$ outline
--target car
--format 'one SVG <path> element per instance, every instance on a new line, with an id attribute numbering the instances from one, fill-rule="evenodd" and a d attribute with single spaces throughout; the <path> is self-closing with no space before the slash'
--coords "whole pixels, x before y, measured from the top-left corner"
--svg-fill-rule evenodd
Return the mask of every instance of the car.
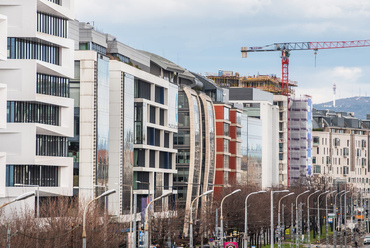
<path id="1" fill-rule="evenodd" d="M 368 236 L 365 236 L 364 240 L 364 244 L 370 244 L 370 235 L 366 235 Z"/>

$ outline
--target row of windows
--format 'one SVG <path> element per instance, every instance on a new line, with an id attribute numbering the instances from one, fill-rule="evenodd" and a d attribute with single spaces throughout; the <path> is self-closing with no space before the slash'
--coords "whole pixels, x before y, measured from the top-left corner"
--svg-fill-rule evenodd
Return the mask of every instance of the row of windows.
<path id="1" fill-rule="evenodd" d="M 27 102 L 7 101 L 7 122 L 12 123 L 38 123 L 52 125 L 59 125 L 59 106 L 32 102 Z"/>
<path id="2" fill-rule="evenodd" d="M 48 0 L 48 1 L 56 4 L 61 5 L 61 0 Z"/>
<path id="3" fill-rule="evenodd" d="M 57 96 L 64 97 L 69 97 L 69 79 L 67 78 L 60 77 L 41 74 L 37 74 L 37 93 L 42 94 Z"/>
<path id="4" fill-rule="evenodd" d="M 107 55 L 106 54 L 106 48 L 97 44 L 92 42 L 87 42 L 89 43 L 79 43 L 79 50 L 93 50 L 101 54 Z"/>
<path id="5" fill-rule="evenodd" d="M 29 165 L 6 165 L 6 186 L 8 187 L 19 186 L 16 184 L 29 185 L 37 185 L 47 187 L 58 187 L 58 166 Z"/>
<path id="6" fill-rule="evenodd" d="M 52 156 L 67 157 L 68 155 L 68 141 L 66 137 L 53 136 L 43 135 L 36 135 L 36 155 L 41 156 Z"/>
<path id="7" fill-rule="evenodd" d="M 35 59 L 54 64 L 59 65 L 59 47 L 47 45 L 41 43 L 19 38 L 11 38 L 7 37 L 7 59 Z"/>
<path id="8" fill-rule="evenodd" d="M 38 12 L 37 15 L 37 31 L 48 34 L 65 38 L 67 38 L 67 32 L 68 34 L 67 27 L 67 20 L 59 17 L 53 16 L 43 13 Z"/>
<path id="9" fill-rule="evenodd" d="M 118 58 L 119 59 L 121 60 L 119 61 L 126 63 L 130 63 L 130 58 L 127 57 L 118 53 L 112 53 L 111 55 Z"/>

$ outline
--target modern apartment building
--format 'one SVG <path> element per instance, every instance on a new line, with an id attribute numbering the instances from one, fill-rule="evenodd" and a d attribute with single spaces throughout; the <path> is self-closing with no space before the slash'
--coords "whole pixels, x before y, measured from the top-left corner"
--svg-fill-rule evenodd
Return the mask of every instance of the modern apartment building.
<path id="1" fill-rule="evenodd" d="M 74 12 L 73 1 L 19 0 L 0 0 L 0 44 L 0 83 L 6 84 L 6 94 L 7 122 L 5 128 L 0 129 L 0 151 L 6 153 L 6 166 L 0 166 L 2 178 L 0 188 L 1 195 L 0 202 L 8 201 L 27 191 L 35 190 L 39 186 L 41 196 L 72 196 L 72 179 L 73 163 L 72 158 L 68 158 L 68 137 L 73 136 L 73 99 L 69 99 L 69 79 L 73 77 L 74 72 L 73 59 L 73 41 L 68 38 L 68 22 L 73 19 Z M 0 86 L 0 99 L 3 105 L 4 87 Z M 6 16 L 8 28 L 4 33 L 4 16 Z M 6 35 L 6 53 L 3 52 L 4 34 Z M 30 207 L 34 207 L 33 199 L 29 199 Z M 5 53 L 7 60 L 2 62 Z"/>
<path id="2" fill-rule="evenodd" d="M 290 98 L 289 111 L 289 185 L 300 184 L 307 184 L 306 177 L 311 175 L 311 146 L 312 142 L 311 138 L 312 126 L 311 117 L 312 110 L 311 98 L 308 96 L 303 96 L 301 97 L 294 97 Z"/>
<path id="3" fill-rule="evenodd" d="M 369 127 L 362 121 L 354 117 L 352 113 L 337 112 L 333 112 L 325 110 L 313 110 L 313 127 L 312 138 L 313 142 L 312 153 L 312 169 L 313 175 L 321 178 L 325 178 L 326 183 L 333 184 L 337 181 L 344 181 L 355 188 L 359 189 L 363 192 L 369 192 L 369 161 L 368 157 L 369 151 Z"/>
<path id="4" fill-rule="evenodd" d="M 279 185 L 279 145 L 279 129 L 278 125 L 279 111 L 278 106 L 273 104 L 273 94 L 253 88 L 229 88 L 230 96 L 229 94 L 230 103 L 239 104 L 243 105 L 243 113 L 252 118 L 259 119 L 262 132 L 253 133 L 247 130 L 247 136 L 254 135 L 255 159 L 251 161 L 251 164 L 248 163 L 248 183 L 252 183 L 263 188 Z M 247 152 L 254 150 L 247 144 Z M 261 166 L 259 166 L 259 156 L 261 156 Z M 259 137 L 263 136 L 260 144 L 259 142 Z M 247 121 L 246 128 L 250 127 Z M 242 133 L 243 131 L 244 126 L 242 122 Z M 243 155 L 243 160 L 245 160 L 245 155 Z M 252 125 L 253 121 L 252 119 L 250 123 Z M 245 154 L 245 147 L 243 153 Z M 246 162 L 242 162 L 243 165 Z M 257 127 L 256 131 L 259 130 Z M 245 165 L 242 166 L 244 169 Z"/>

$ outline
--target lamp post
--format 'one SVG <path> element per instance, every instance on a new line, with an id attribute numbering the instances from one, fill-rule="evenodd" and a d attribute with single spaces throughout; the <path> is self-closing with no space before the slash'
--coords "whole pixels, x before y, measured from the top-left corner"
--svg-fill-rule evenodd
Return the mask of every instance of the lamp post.
<path id="1" fill-rule="evenodd" d="M 351 191 L 345 191 L 340 197 L 340 218 L 341 216 L 340 221 L 340 228 L 341 228 L 343 219 L 342 203 L 341 204 L 342 200 L 342 197 Z M 339 230 L 341 230 L 341 246 L 340 244 L 341 248 L 342 248 L 343 244 L 343 234 L 342 229 Z M 345 219 L 344 220 L 345 222 Z"/>
<path id="2" fill-rule="evenodd" d="M 172 192 L 168 192 L 170 193 L 164 194 L 156 198 L 149 202 L 145 209 L 145 223 L 144 227 L 145 237 L 145 243 L 144 247 L 149 248 L 150 242 L 149 243 L 148 222 L 148 211 L 150 207 L 151 204 L 156 201 L 172 194 Z"/>
<path id="3" fill-rule="evenodd" d="M 209 194 L 213 192 L 213 190 L 210 190 L 198 196 L 191 202 L 190 211 L 190 225 L 189 229 L 190 235 L 190 248 L 193 248 L 193 225 L 192 210 L 194 202 L 201 197 L 202 197 Z"/>
<path id="4" fill-rule="evenodd" d="M 317 231 L 318 237 L 318 242 L 320 245 L 320 217 L 319 200 L 320 196 L 329 192 L 328 190 L 318 195 L 317 202 L 317 223 L 318 233 Z"/>
<path id="5" fill-rule="evenodd" d="M 40 216 L 39 214 L 41 213 L 39 213 L 40 203 L 39 188 L 40 186 L 39 185 L 23 184 L 14 184 L 14 186 L 30 187 L 37 187 L 37 195 L 36 193 L 37 201 L 37 215 L 36 213 L 38 220 Z"/>
<path id="6" fill-rule="evenodd" d="M 297 194 L 296 201 L 296 247 L 298 248 L 299 242 L 298 229 L 299 231 L 299 222 L 298 207 L 298 198 L 302 195 L 307 193 L 311 191 L 309 190 L 307 190 L 303 192 L 298 195 Z"/>
<path id="7" fill-rule="evenodd" d="M 17 201 L 25 200 L 26 199 L 30 197 L 35 195 L 35 192 L 28 192 L 23 194 L 22 194 L 17 197 L 11 201 L 3 204 L 3 205 L 0 206 L 0 209 L 8 205 Z M 7 248 L 10 248 L 10 236 L 11 238 L 9 224 L 7 224 Z"/>
<path id="8" fill-rule="evenodd" d="M 247 195 L 246 199 L 245 200 L 245 222 L 244 233 L 245 231 L 244 238 L 244 248 L 247 248 L 248 246 L 248 229 L 247 214 L 247 210 L 248 206 L 247 204 L 248 198 L 252 195 L 262 193 L 266 193 L 266 191 L 260 191 L 256 192 L 253 192 Z"/>
<path id="9" fill-rule="evenodd" d="M 86 248 L 86 231 L 85 227 L 86 219 L 86 215 L 88 207 L 92 202 L 102 197 L 104 197 L 117 192 L 115 191 L 117 190 L 113 189 L 107 191 L 95 198 L 88 202 L 86 206 L 85 207 L 83 217 L 83 227 L 82 236 L 83 242 L 82 247 L 85 248 Z"/>
<path id="10" fill-rule="evenodd" d="M 229 194 L 224 197 L 223 198 L 221 202 L 221 208 L 220 206 L 221 214 L 220 218 L 221 232 L 221 243 L 222 247 L 224 245 L 224 241 L 223 226 L 223 203 L 226 198 L 232 195 L 241 191 L 241 189 L 236 189 L 238 190 L 235 190 Z"/>
<path id="11" fill-rule="evenodd" d="M 289 190 L 283 190 L 275 191 L 271 190 L 270 203 L 271 207 L 270 211 L 271 211 L 270 215 L 271 221 L 270 219 L 271 229 L 271 234 L 270 232 L 271 236 L 270 239 L 271 243 L 271 247 L 273 247 L 274 241 L 274 234 L 273 217 L 273 195 L 274 193 L 289 192 Z"/>
<path id="12" fill-rule="evenodd" d="M 30 197 L 35 195 L 35 192 L 28 192 L 23 194 L 22 194 L 17 197 L 11 201 L 3 204 L 3 205 L 0 206 L 0 209 L 8 205 L 17 201 L 25 200 L 26 199 Z"/>
<path id="13" fill-rule="evenodd" d="M 310 242 L 310 218 L 309 213 L 310 215 L 309 201 L 310 197 L 315 194 L 319 192 L 320 192 L 320 190 L 316 190 L 316 191 L 310 194 L 307 198 L 307 217 L 308 233 L 308 248 L 310 248 L 311 243 Z"/>
<path id="14" fill-rule="evenodd" d="M 342 193 L 346 191 L 344 190 L 341 191 L 335 195 L 334 200 L 334 204 L 333 208 L 334 208 L 333 210 L 334 214 L 333 225 L 334 229 L 333 242 L 333 248 L 336 248 L 337 234 L 337 227 L 336 229 L 337 222 L 336 224 L 337 220 L 337 216 L 336 199 L 337 195 Z"/>
<path id="15" fill-rule="evenodd" d="M 278 247 L 280 248 L 281 246 L 281 234 L 280 219 L 280 204 L 282 199 L 291 195 L 296 194 L 293 192 L 290 193 L 280 198 L 279 202 L 278 203 Z"/>
<path id="16" fill-rule="evenodd" d="M 328 232 L 329 234 L 328 229 L 328 212 L 327 199 L 330 194 L 337 192 L 336 190 L 335 190 L 331 192 L 326 195 L 326 220 L 325 218 L 326 222 L 325 220 L 326 224 L 326 247 L 329 248 L 329 244 L 328 246 L 329 241 Z"/>

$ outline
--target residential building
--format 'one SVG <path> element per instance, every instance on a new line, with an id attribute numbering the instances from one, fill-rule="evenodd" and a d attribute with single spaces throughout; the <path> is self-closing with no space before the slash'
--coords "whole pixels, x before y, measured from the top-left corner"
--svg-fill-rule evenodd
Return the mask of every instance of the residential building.
<path id="1" fill-rule="evenodd" d="M 248 167 L 248 183 L 252 183 L 263 188 L 279 185 L 279 137 L 279 129 L 278 125 L 279 111 L 278 106 L 273 104 L 273 94 L 253 88 L 238 88 L 234 87 L 229 89 L 230 95 L 229 94 L 230 103 L 242 104 L 244 113 L 250 118 L 259 119 L 262 130 L 256 129 L 257 133 L 252 133 L 247 129 L 247 135 L 254 135 L 254 137 L 251 136 L 250 139 L 254 138 L 254 149 L 247 143 L 247 148 L 243 148 L 243 153 L 250 150 L 251 154 L 254 158 L 251 163 L 247 163 Z M 242 121 L 242 133 L 244 128 L 246 128 L 253 126 L 253 122 L 257 124 L 258 122 L 251 120 L 250 125 L 248 124 L 249 118 L 245 127 Z M 243 155 L 243 161 L 247 156 L 247 160 L 249 155 Z M 261 156 L 261 165 L 259 165 L 259 156 Z M 241 167 L 245 167 L 245 162 L 242 162 L 243 166 Z M 262 140 L 258 137 L 262 136 Z M 253 149 L 256 153 L 252 153 Z M 244 141 L 247 138 L 243 138 Z"/>
<path id="2" fill-rule="evenodd" d="M 368 146 L 369 138 L 369 127 L 362 121 L 354 117 L 352 113 L 336 112 L 325 110 L 317 110 L 313 109 L 313 126 L 312 139 L 313 143 L 312 152 L 312 159 L 313 175 L 325 180 L 321 181 L 329 184 L 333 184 L 337 181 L 343 181 L 355 188 L 359 189 L 363 192 L 369 193 L 369 163 L 368 156 L 369 150 Z"/>
<path id="3" fill-rule="evenodd" d="M 7 112 L 7 122 L 5 128 L 0 129 L 0 151 L 6 153 L 6 166 L 1 166 L 1 174 L 3 179 L 0 186 L 2 194 L 0 200 L 0 204 L 13 199 L 22 193 L 34 190 L 39 186 L 41 197 L 54 196 L 71 196 L 73 183 L 72 179 L 73 165 L 73 159 L 68 157 L 68 137 L 73 136 L 73 99 L 69 99 L 69 79 L 73 77 L 74 72 L 73 59 L 73 41 L 68 38 L 68 22 L 74 18 L 74 1 L 18 0 L 0 0 L 0 7 L 0 43 L 4 44 L 4 33 L 6 37 L 7 50 L 4 54 L 3 46 L 0 44 L 0 83 L 6 84 L 6 94 L 3 86 L 0 86 L 1 106 L 5 95 Z M 26 201 L 31 209 L 35 207 L 34 197 Z M 6 16 L 8 28 L 7 32 L 3 32 L 4 28 L 4 16 Z M 12 206 L 17 207 L 24 203 L 17 203 Z M 7 60 L 3 61 L 5 55 Z"/>
<path id="4" fill-rule="evenodd" d="M 307 184 L 307 177 L 311 175 L 311 132 L 312 128 L 311 119 L 311 109 L 312 107 L 311 102 L 311 98 L 308 96 L 303 96 L 299 97 L 294 97 L 290 98 L 289 111 L 289 181 L 289 185 L 300 184 L 298 185 L 303 185 Z"/>

